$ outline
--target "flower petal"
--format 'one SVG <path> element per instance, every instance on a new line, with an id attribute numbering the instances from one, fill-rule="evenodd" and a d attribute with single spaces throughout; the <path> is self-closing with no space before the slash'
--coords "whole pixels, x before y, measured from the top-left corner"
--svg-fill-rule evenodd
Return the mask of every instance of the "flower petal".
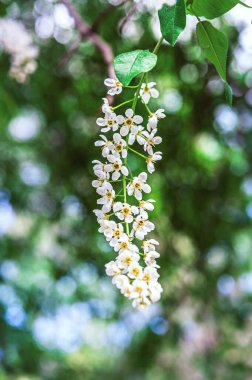
<path id="1" fill-rule="evenodd" d="M 126 117 L 128 118 L 132 118 L 134 114 L 133 110 L 131 109 L 127 109 L 125 113 Z"/>

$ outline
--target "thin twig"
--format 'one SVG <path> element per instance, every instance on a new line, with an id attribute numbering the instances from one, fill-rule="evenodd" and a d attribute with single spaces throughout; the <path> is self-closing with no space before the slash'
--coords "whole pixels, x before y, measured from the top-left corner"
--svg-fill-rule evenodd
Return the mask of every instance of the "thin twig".
<path id="1" fill-rule="evenodd" d="M 106 8 L 99 14 L 98 15 L 94 21 L 91 27 L 92 31 L 96 33 L 99 28 L 101 23 L 103 23 L 105 19 L 109 16 L 114 9 L 114 6 L 112 5 L 110 5 Z"/>
<path id="2" fill-rule="evenodd" d="M 59 68 L 63 68 L 69 61 L 78 49 L 79 47 L 80 41 L 78 38 L 70 47 L 69 49 L 63 56 L 60 60 L 59 64 L 58 65 Z"/>
<path id="3" fill-rule="evenodd" d="M 135 13 L 137 8 L 137 4 L 133 4 L 131 8 L 129 10 L 128 14 L 120 21 L 118 29 L 120 34 L 122 34 L 123 30 L 127 23 L 128 23 Z"/>
<path id="4" fill-rule="evenodd" d="M 109 44 L 93 31 L 91 27 L 82 19 L 70 0 L 60 0 L 66 7 L 71 17 L 74 19 L 76 28 L 78 31 L 82 40 L 89 40 L 101 53 L 104 61 L 107 66 L 108 75 L 112 78 L 115 77 L 113 65 L 113 53 L 111 48 Z"/>

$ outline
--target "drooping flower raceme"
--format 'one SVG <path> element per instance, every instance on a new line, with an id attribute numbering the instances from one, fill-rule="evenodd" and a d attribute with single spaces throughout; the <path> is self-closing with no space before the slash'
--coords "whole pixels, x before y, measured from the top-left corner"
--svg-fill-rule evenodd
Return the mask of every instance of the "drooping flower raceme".
<path id="1" fill-rule="evenodd" d="M 29 75 L 33 73 L 37 69 L 37 64 L 36 59 L 38 55 L 38 48 L 34 46 L 31 34 L 26 30 L 23 24 L 19 21 L 14 20 L 9 18 L 2 18 L 0 21 L 0 49 L 2 48 L 5 52 L 11 56 L 11 62 L 10 75 L 19 82 L 22 83 L 26 81 Z"/>
<path id="2" fill-rule="evenodd" d="M 123 295 L 132 301 L 133 307 L 143 308 L 150 304 L 158 301 L 162 292 L 162 288 L 158 281 L 159 275 L 157 271 L 159 267 L 155 260 L 160 256 L 156 249 L 158 242 L 153 239 L 148 239 L 147 235 L 155 229 L 154 223 L 149 220 L 149 214 L 154 208 L 155 200 L 150 198 L 151 188 L 147 182 L 148 174 L 154 173 L 156 162 L 162 158 L 162 153 L 154 150 L 163 140 L 157 135 L 158 129 L 158 121 L 165 116 L 163 108 L 152 113 L 147 105 L 152 98 L 157 98 L 160 93 L 154 88 L 155 82 L 140 84 L 134 96 L 131 107 L 127 107 L 124 111 L 119 114 L 114 111 L 131 102 L 129 100 L 115 107 L 110 107 L 107 99 L 103 99 L 102 111 L 105 116 L 97 118 L 97 124 L 100 128 L 100 134 L 95 144 L 101 151 L 102 161 L 94 160 L 93 167 L 96 178 L 92 183 L 97 192 L 99 209 L 94 210 L 99 224 L 99 232 L 104 234 L 105 238 L 116 253 L 116 257 L 106 265 L 106 274 L 112 277 L 112 283 L 120 290 Z M 130 154 L 135 155 L 144 159 L 147 171 L 142 171 L 138 173 L 132 173 L 127 161 Z M 123 87 L 119 80 L 107 78 L 104 83 L 108 88 L 108 94 L 113 96 L 122 93 Z M 142 102 L 148 114 L 148 120 L 144 122 L 144 117 L 135 113 L 135 107 L 138 100 Z M 141 151 L 135 150 L 136 145 Z"/>

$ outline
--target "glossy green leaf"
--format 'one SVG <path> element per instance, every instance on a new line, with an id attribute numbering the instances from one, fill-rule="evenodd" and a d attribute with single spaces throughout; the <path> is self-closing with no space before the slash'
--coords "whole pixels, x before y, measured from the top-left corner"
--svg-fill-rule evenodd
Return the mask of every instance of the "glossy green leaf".
<path id="1" fill-rule="evenodd" d="M 180 34 L 184 29 L 186 25 L 186 11 L 185 4 L 184 0 L 176 0 L 176 2 L 173 6 L 169 6 L 166 4 L 164 4 L 159 12 L 158 11 L 159 16 L 161 32 L 166 41 L 167 41 L 173 46 L 174 46 Z"/>
<path id="2" fill-rule="evenodd" d="M 228 47 L 228 41 L 225 35 L 221 32 L 214 28 L 211 23 L 207 21 L 204 21 L 197 24 L 196 32 L 200 47 L 204 50 L 206 57 L 213 63 L 221 78 L 226 82 L 226 67 Z"/>
<path id="3" fill-rule="evenodd" d="M 222 15 L 226 13 L 231 9 L 236 6 L 239 2 L 239 0 L 193 0 L 192 8 L 194 12 L 197 16 L 203 16 L 207 18 L 208 19 L 213 19 Z"/>
<path id="4" fill-rule="evenodd" d="M 137 50 L 125 53 L 116 56 L 114 60 L 114 66 L 116 75 L 119 81 L 125 86 L 129 84 L 134 77 L 141 73 L 145 73 L 149 71 L 156 65 L 157 59 L 156 54 L 152 53 L 147 50 Z"/>

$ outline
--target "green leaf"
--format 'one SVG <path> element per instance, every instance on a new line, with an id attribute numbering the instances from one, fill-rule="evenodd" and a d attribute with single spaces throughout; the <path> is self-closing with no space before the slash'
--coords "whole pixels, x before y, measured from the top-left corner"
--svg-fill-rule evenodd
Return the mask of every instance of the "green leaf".
<path id="1" fill-rule="evenodd" d="M 225 35 L 221 32 L 214 28 L 211 23 L 207 21 L 204 21 L 197 24 L 196 32 L 200 47 L 204 50 L 206 56 L 215 66 L 221 78 L 226 82 L 226 67 L 228 47 L 228 41 Z"/>
<path id="2" fill-rule="evenodd" d="M 147 50 L 137 50 L 121 54 L 115 57 L 114 62 L 114 66 L 116 75 L 119 81 L 125 86 L 129 84 L 134 77 L 141 73 L 145 73 L 149 71 L 156 65 L 157 59 L 156 54 L 152 53 Z"/>
<path id="3" fill-rule="evenodd" d="M 226 100 L 230 107 L 232 106 L 233 100 L 233 94 L 231 86 L 226 82 L 225 83 L 225 96 Z"/>
<path id="4" fill-rule="evenodd" d="M 222 15 L 226 13 L 231 9 L 236 6 L 239 2 L 239 0 L 193 0 L 193 3 L 192 8 L 196 15 L 199 16 L 203 16 L 207 18 L 208 19 L 213 19 Z"/>
<path id="5" fill-rule="evenodd" d="M 184 0 L 176 0 L 175 5 L 171 6 L 164 4 L 161 9 L 158 13 L 159 17 L 161 32 L 166 41 L 167 41 L 173 46 L 174 46 L 180 34 L 184 29 L 186 25 L 186 11 L 185 4 Z"/>

